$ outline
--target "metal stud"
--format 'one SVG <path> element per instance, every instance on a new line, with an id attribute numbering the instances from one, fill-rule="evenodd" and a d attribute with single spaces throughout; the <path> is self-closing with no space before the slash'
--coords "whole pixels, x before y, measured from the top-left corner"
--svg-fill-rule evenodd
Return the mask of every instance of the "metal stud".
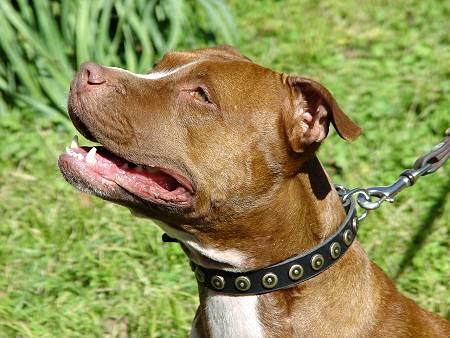
<path id="1" fill-rule="evenodd" d="M 222 276 L 214 275 L 211 279 L 211 283 L 214 288 L 218 290 L 222 290 L 225 286 L 225 281 L 223 277 Z"/>
<path id="2" fill-rule="evenodd" d="M 194 272 L 196 278 L 198 282 L 203 283 L 205 282 L 205 276 L 204 272 L 197 267 Z"/>
<path id="3" fill-rule="evenodd" d="M 277 275 L 271 272 L 269 272 L 262 277 L 262 282 L 263 286 L 267 289 L 271 289 L 277 285 L 278 281 L 278 279 Z"/>
<path id="4" fill-rule="evenodd" d="M 349 229 L 345 230 L 345 231 L 343 235 L 343 239 L 344 243 L 348 246 L 352 243 L 354 237 L 353 232 Z"/>
<path id="5" fill-rule="evenodd" d="M 240 291 L 245 291 L 249 290 L 251 286 L 251 282 L 249 278 L 244 276 L 240 276 L 236 278 L 235 283 L 235 287 Z"/>
<path id="6" fill-rule="evenodd" d="M 341 252 L 341 247 L 339 243 L 334 241 L 330 247 L 330 254 L 333 259 L 337 259 L 340 256 Z"/>
<path id="7" fill-rule="evenodd" d="M 291 267 L 289 270 L 289 275 L 290 279 L 296 281 L 298 280 L 303 276 L 304 270 L 302 266 L 303 265 L 295 264 L 291 266 Z"/>
<path id="8" fill-rule="evenodd" d="M 324 263 L 324 259 L 322 255 L 320 254 L 315 254 L 311 259 L 311 266 L 314 270 L 318 270 L 321 269 Z"/>
<path id="9" fill-rule="evenodd" d="M 357 233 L 358 229 L 358 220 L 356 216 L 354 219 L 353 217 L 352 224 L 352 225 L 354 233 Z"/>

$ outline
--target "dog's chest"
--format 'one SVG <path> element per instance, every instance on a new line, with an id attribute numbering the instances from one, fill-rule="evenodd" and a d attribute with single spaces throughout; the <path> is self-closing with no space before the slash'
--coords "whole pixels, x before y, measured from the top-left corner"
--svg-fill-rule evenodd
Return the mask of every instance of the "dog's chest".
<path id="1" fill-rule="evenodd" d="M 257 308 L 257 296 L 233 296 L 221 295 L 209 290 L 206 292 L 205 307 L 206 321 L 212 338 L 221 337 L 242 337 L 263 338 L 264 336 L 261 324 L 258 319 Z"/>

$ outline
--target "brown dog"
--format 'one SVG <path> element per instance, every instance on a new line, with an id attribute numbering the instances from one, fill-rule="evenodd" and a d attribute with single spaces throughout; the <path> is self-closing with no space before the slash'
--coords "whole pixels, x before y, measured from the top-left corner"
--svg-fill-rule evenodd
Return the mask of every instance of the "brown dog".
<path id="1" fill-rule="evenodd" d="M 87 138 L 102 144 L 98 149 L 78 146 L 76 140 L 59 159 L 59 166 L 65 178 L 78 189 L 126 206 L 137 214 L 160 220 L 164 230 L 179 240 L 190 259 L 201 267 L 240 272 L 263 268 L 295 256 L 324 241 L 339 227 L 345 216 L 340 199 L 315 155 L 318 146 L 327 135 L 330 121 L 343 139 L 352 140 L 360 134 L 360 129 L 341 110 L 330 93 L 321 85 L 313 80 L 278 73 L 255 64 L 230 46 L 168 53 L 148 75 L 137 75 L 124 70 L 85 63 L 70 86 L 69 113 L 76 128 Z M 199 284 L 200 304 L 190 337 L 450 337 L 450 324 L 443 319 L 422 309 L 399 293 L 383 271 L 369 260 L 356 240 L 334 265 L 315 277 L 287 289 L 256 295 L 236 296 L 210 290 Z"/>

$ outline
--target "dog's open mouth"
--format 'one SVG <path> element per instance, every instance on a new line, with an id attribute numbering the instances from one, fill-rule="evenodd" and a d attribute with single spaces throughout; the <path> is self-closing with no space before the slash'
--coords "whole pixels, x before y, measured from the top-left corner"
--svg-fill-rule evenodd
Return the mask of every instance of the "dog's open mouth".
<path id="1" fill-rule="evenodd" d="M 143 199 L 158 203 L 171 203 L 183 205 L 188 205 L 192 202 L 193 190 L 191 182 L 183 176 L 171 170 L 132 163 L 114 154 L 103 146 L 93 147 L 79 146 L 77 137 L 74 137 L 72 143 L 60 157 L 60 161 L 63 161 L 76 175 L 83 176 L 87 175 L 90 182 L 98 182 L 99 185 L 106 186 L 112 183 L 116 184 L 130 193 Z"/>

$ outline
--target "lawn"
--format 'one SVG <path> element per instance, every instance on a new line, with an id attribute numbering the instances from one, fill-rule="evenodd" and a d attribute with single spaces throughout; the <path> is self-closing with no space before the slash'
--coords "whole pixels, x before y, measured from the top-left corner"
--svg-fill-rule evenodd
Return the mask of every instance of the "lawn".
<path id="1" fill-rule="evenodd" d="M 58 154 L 68 145 L 75 130 L 58 125 L 29 108 L 0 104 L 0 337 L 116 337 L 121 331 L 131 337 L 186 337 L 197 304 L 196 283 L 183 254 L 176 244 L 163 244 L 160 239 L 161 231 L 150 221 L 133 218 L 126 209 L 79 193 L 64 181 L 56 166 Z M 229 3 L 240 37 L 235 45 L 254 61 L 279 71 L 308 75 L 318 80 L 328 87 L 343 108 L 365 131 L 353 144 L 347 144 L 332 133 L 318 154 L 334 181 L 350 187 L 391 184 L 404 169 L 411 167 L 417 157 L 440 141 L 446 128 L 450 126 L 450 49 L 449 32 L 450 3 L 442 1 L 301 1 L 233 1 Z M 449 258 L 450 238 L 450 167 L 448 163 L 446 168 L 422 179 L 413 187 L 401 193 L 396 202 L 371 213 L 360 225 L 359 237 L 368 255 L 388 273 L 402 291 L 427 309 L 450 317 L 450 262 Z M 182 40 L 178 48 L 193 44 Z"/>

